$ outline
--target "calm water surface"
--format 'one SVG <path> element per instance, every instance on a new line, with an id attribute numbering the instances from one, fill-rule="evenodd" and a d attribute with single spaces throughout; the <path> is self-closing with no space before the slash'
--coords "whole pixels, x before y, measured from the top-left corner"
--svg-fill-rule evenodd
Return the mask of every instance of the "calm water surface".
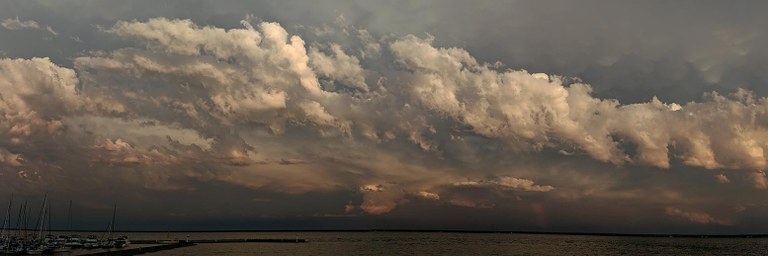
<path id="1" fill-rule="evenodd" d="M 675 238 L 653 237 L 620 237 L 598 236 L 514 234 L 438 233 L 387 232 L 308 232 L 304 233 L 272 232 L 195 232 L 191 233 L 128 233 L 132 239 L 183 239 L 188 235 L 193 239 L 232 238 L 293 238 L 297 236 L 310 242 L 297 244 L 265 243 L 202 244 L 195 246 L 153 253 L 145 255 L 339 255 L 661 255 L 768 255 L 768 238 Z"/>

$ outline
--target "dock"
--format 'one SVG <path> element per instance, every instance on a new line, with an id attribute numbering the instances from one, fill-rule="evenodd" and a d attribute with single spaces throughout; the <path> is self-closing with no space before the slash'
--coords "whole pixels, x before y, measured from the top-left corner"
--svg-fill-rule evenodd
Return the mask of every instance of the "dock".
<path id="1" fill-rule="evenodd" d="M 196 239 L 184 240 L 183 242 L 195 244 L 202 243 L 305 243 L 308 241 L 305 239 L 296 238 L 294 239 L 282 239 L 260 238 L 250 238 L 248 239 Z M 166 244 L 170 242 L 167 240 L 131 240 L 132 244 Z"/>
<path id="2" fill-rule="evenodd" d="M 306 243 L 307 239 L 301 239 L 295 238 L 293 239 L 193 239 L 180 241 L 170 240 L 132 240 L 131 244 L 152 245 L 140 247 L 106 251 L 82 254 L 77 255 L 98 256 L 128 256 L 174 249 L 191 246 L 198 244 L 213 243 Z"/>
<path id="3" fill-rule="evenodd" d="M 181 241 L 183 242 L 172 243 L 153 246 L 130 248 L 100 252 L 83 254 L 80 255 L 97 256 L 128 256 L 141 254 L 173 249 L 191 246 L 196 245 L 193 243 L 189 243 L 185 241 Z"/>

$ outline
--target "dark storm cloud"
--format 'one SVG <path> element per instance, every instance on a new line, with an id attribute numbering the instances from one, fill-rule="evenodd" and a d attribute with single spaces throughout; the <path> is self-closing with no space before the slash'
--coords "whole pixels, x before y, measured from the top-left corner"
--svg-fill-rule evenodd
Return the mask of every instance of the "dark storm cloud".
<path id="1" fill-rule="evenodd" d="M 189 221 L 227 219 L 234 223 L 287 219 L 361 227 L 373 220 L 416 222 L 437 211 L 447 213 L 428 228 L 457 222 L 467 215 L 487 216 L 487 221 L 468 221 L 452 227 L 497 228 L 501 226 L 526 229 L 639 230 L 660 218 L 666 220 L 658 230 L 745 230 L 766 207 L 759 202 L 768 183 L 765 177 L 768 101 L 760 84 L 765 82 L 761 3 L 645 2 L 592 2 L 570 3 L 532 2 L 305 2 L 118 2 L 88 1 L 48 2 L 2 2 L 0 37 L 0 75 L 0 157 L 2 192 L 28 194 L 56 191 L 63 196 L 82 198 L 84 208 L 107 210 L 116 197 L 130 209 L 127 214 L 136 227 L 162 219 Z M 638 221 L 627 224 L 609 217 L 627 213 Z M 327 220 L 334 216 L 355 219 L 346 223 Z"/>

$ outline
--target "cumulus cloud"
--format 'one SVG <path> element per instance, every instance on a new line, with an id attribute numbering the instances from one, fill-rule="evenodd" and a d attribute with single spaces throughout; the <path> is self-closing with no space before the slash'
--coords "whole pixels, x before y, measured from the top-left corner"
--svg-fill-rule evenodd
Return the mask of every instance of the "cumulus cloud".
<path id="1" fill-rule="evenodd" d="M 397 206 L 397 202 L 383 196 L 366 196 L 366 201 L 359 207 L 364 211 L 369 214 L 374 215 L 379 215 L 388 213 Z"/>
<path id="2" fill-rule="evenodd" d="M 400 204 L 404 203 L 404 191 L 396 189 L 385 190 L 380 185 L 371 187 L 369 184 L 363 191 L 363 202 L 359 207 L 360 209 L 369 214 L 374 215 L 379 215 L 388 213 Z"/>
<path id="3" fill-rule="evenodd" d="M 96 149 L 101 150 L 102 154 L 97 153 L 95 161 L 102 161 L 110 165 L 132 165 L 136 164 L 149 165 L 170 165 L 177 161 L 176 156 L 163 154 L 158 148 L 147 150 L 137 148 L 121 138 L 113 139 L 105 139 L 104 141 L 93 146 Z"/>
<path id="4" fill-rule="evenodd" d="M 120 49 L 104 56 L 92 56 L 76 58 L 75 64 L 78 69 L 91 73 L 94 80 L 112 78 L 99 76 L 119 73 L 129 79 L 152 79 L 159 78 L 169 81 L 178 81 L 181 89 L 185 91 L 185 99 L 179 99 L 180 95 L 165 95 L 161 100 L 177 104 L 191 115 L 199 115 L 200 111 L 229 124 L 254 122 L 265 124 L 275 133 L 282 133 L 287 122 L 299 123 L 337 129 L 345 134 L 350 123 L 328 112 L 328 104 L 344 102 L 342 96 L 323 91 L 314 72 L 310 67 L 309 58 L 302 39 L 297 36 L 291 36 L 277 23 L 262 23 L 255 27 L 228 30 L 212 27 L 200 27 L 189 20 L 172 20 L 158 18 L 143 22 L 118 22 L 109 32 L 122 37 L 136 39 L 146 44 L 148 50 Z M 145 98 L 158 98 L 157 95 L 136 95 Z"/>
<path id="5" fill-rule="evenodd" d="M 726 175 L 722 174 L 717 174 L 719 175 L 715 175 L 716 180 L 720 183 L 725 184 L 730 183 L 730 180 Z"/>
<path id="6" fill-rule="evenodd" d="M 646 103 L 623 105 L 616 100 L 595 98 L 591 94 L 591 86 L 583 83 L 565 84 L 562 77 L 528 73 L 523 70 L 497 71 L 487 64 L 480 64 L 466 51 L 456 48 L 436 48 L 431 45 L 432 39 L 421 39 L 411 35 L 391 43 L 390 47 L 397 61 L 413 73 L 407 86 L 410 98 L 428 109 L 447 116 L 468 127 L 476 134 L 507 141 L 511 146 L 531 150 L 538 150 L 549 147 L 559 149 L 578 149 L 598 160 L 619 164 L 631 162 L 669 169 L 672 154 L 688 165 L 711 169 L 720 168 L 739 169 L 744 168 L 761 169 L 766 167 L 764 144 L 766 135 L 761 120 L 768 107 L 766 98 L 756 98 L 748 91 L 740 90 L 729 96 L 723 96 L 715 92 L 708 94 L 704 101 L 684 104 L 664 103 L 655 98 Z M 629 151 L 637 152 L 630 156 Z"/>
<path id="7" fill-rule="evenodd" d="M 2 164 L 6 164 L 12 166 L 19 166 L 23 165 L 24 159 L 22 158 L 24 157 L 19 154 L 15 154 L 4 148 L 0 148 L 0 163 Z"/>
<path id="8" fill-rule="evenodd" d="M 384 187 L 380 184 L 377 185 L 373 184 L 367 184 L 360 187 L 360 191 L 367 192 L 382 192 L 384 191 Z"/>
<path id="9" fill-rule="evenodd" d="M 495 187 L 506 190 L 517 190 L 524 191 L 543 192 L 547 192 L 551 191 L 555 189 L 555 187 L 548 185 L 536 185 L 533 181 L 526 179 L 512 177 L 506 176 L 501 176 L 496 178 L 487 180 L 470 181 L 466 181 L 456 182 L 452 184 L 455 186 L 482 187 L 488 186 Z"/>
<path id="10" fill-rule="evenodd" d="M 22 30 L 31 29 L 35 30 L 39 29 L 47 32 L 53 36 L 57 36 L 60 34 L 49 26 L 40 25 L 37 21 L 33 20 L 20 20 L 18 16 L 14 18 L 8 18 L 1 21 L 0 24 L 1 26 L 9 30 Z"/>
<path id="11" fill-rule="evenodd" d="M 438 117 L 445 116 L 477 135 L 498 139 L 515 149 L 536 151 L 551 148 L 566 152 L 581 151 L 595 159 L 616 164 L 636 163 L 668 169 L 674 156 L 686 164 L 710 169 L 721 168 L 736 169 L 745 168 L 758 169 L 766 167 L 765 154 L 760 142 L 764 136 L 760 124 L 749 117 L 763 112 L 767 105 L 747 91 L 739 91 L 730 96 L 711 93 L 703 101 L 684 104 L 664 103 L 655 98 L 646 103 L 623 105 L 616 100 L 595 98 L 591 86 L 584 83 L 566 83 L 563 77 L 519 70 L 498 70 L 492 65 L 480 63 L 462 48 L 435 48 L 430 39 L 407 36 L 392 41 L 389 45 L 394 61 L 410 72 L 394 82 L 380 84 L 381 89 L 402 87 L 404 90 L 379 93 L 381 100 L 360 101 L 342 92 L 329 92 L 320 87 L 316 73 L 344 84 L 366 90 L 363 69 L 355 57 L 347 54 L 336 44 L 330 44 L 332 56 L 311 47 L 308 55 L 301 37 L 288 35 L 277 23 L 262 23 L 257 26 L 228 30 L 212 27 L 200 27 L 188 20 L 170 20 L 159 18 L 143 22 L 119 22 L 109 31 L 119 36 L 138 39 L 146 43 L 148 50 L 122 49 L 104 56 L 78 58 L 75 66 L 90 73 L 109 73 L 116 69 L 127 70 L 135 78 L 160 75 L 166 79 L 187 80 L 194 76 L 203 82 L 198 85 L 184 85 L 194 90 L 206 91 L 205 98 L 193 98 L 182 103 L 195 112 L 204 111 L 220 120 L 263 123 L 279 135 L 287 123 L 317 125 L 325 136 L 332 131 L 347 136 L 356 133 L 375 140 L 392 131 L 380 130 L 381 122 L 361 111 L 359 115 L 344 108 L 360 111 L 397 107 L 384 102 L 393 99 L 405 102 L 406 106 L 419 106 L 410 113 L 395 109 L 383 116 L 399 119 L 401 132 L 426 151 L 433 151 L 441 146 L 428 138 L 441 133 L 454 133 L 446 127 L 434 127 Z"/>
<path id="12" fill-rule="evenodd" d="M 307 162 L 301 159 L 295 159 L 289 158 L 287 159 L 282 159 L 280 160 L 280 164 L 289 165 L 301 164 L 305 164 Z"/>
<path id="13" fill-rule="evenodd" d="M 37 137 L 60 132 L 63 127 L 61 119 L 65 115 L 78 111 L 87 104 L 85 100 L 79 96 L 75 89 L 79 82 L 74 70 L 60 67 L 52 63 L 48 58 L 35 58 L 31 59 L 0 59 L 0 89 L 3 93 L 0 99 L 0 138 L 5 143 L 12 145 L 20 145 L 29 144 L 31 140 Z"/>
<path id="14" fill-rule="evenodd" d="M 761 189 L 768 189 L 768 178 L 766 178 L 766 175 L 764 171 L 758 171 L 752 173 L 751 177 L 755 187 Z"/>
<path id="15" fill-rule="evenodd" d="M 417 195 L 425 199 L 430 200 L 439 200 L 440 198 L 439 194 L 431 192 L 423 191 L 422 191 L 417 194 Z"/>
<path id="16" fill-rule="evenodd" d="M 708 224 L 731 225 L 732 223 L 729 219 L 720 219 L 716 218 L 705 212 L 695 211 L 688 211 L 681 209 L 673 207 L 665 207 L 665 213 L 670 216 L 682 218 L 692 222 L 703 224 Z"/>
<path id="17" fill-rule="evenodd" d="M 36 21 L 32 20 L 20 20 L 19 17 L 13 18 L 15 19 L 9 18 L 5 19 L 0 22 L 0 26 L 1 25 L 5 28 L 11 30 L 33 29 L 38 29 L 39 25 Z"/>
<path id="18" fill-rule="evenodd" d="M 46 31 L 50 33 L 50 34 L 54 36 L 58 36 L 60 34 L 54 30 L 49 26 L 46 26 Z"/>
<path id="19" fill-rule="evenodd" d="M 368 87 L 365 82 L 365 76 L 357 58 L 346 54 L 338 44 L 331 44 L 330 49 L 333 54 L 332 57 L 320 51 L 316 48 L 310 48 L 310 52 L 309 56 L 311 61 L 311 65 L 318 74 L 325 76 L 354 88 L 367 91 Z"/>
<path id="20" fill-rule="evenodd" d="M 465 49 L 435 46 L 434 37 L 421 38 L 411 35 L 376 38 L 363 29 L 350 30 L 356 45 L 336 42 L 306 42 L 300 35 L 292 35 L 278 23 L 242 21 L 243 27 L 228 29 L 199 25 L 190 20 L 155 18 L 144 21 L 121 21 L 103 31 L 126 41 L 127 47 L 85 53 L 73 59 L 74 69 L 64 68 L 44 58 L 0 60 L 0 149 L 0 161 L 12 166 L 47 160 L 42 151 L 41 141 L 57 141 L 64 148 L 78 151 L 95 170 L 132 170 L 119 178 L 157 190 L 185 188 L 180 182 L 216 181 L 252 189 L 293 195 L 317 191 L 351 191 L 363 200 L 357 205 L 347 204 L 346 212 L 358 209 L 373 215 L 389 213 L 413 197 L 424 203 L 446 202 L 461 206 L 490 208 L 513 193 L 547 197 L 574 185 L 533 171 L 508 170 L 503 164 L 516 154 L 560 152 L 568 159 L 592 158 L 609 166 L 644 165 L 667 169 L 677 164 L 708 169 L 748 169 L 758 188 L 765 188 L 766 153 L 768 100 L 743 89 L 726 96 L 713 91 L 697 102 L 666 103 L 654 97 L 633 105 L 594 96 L 592 86 L 575 78 L 503 68 L 501 64 L 482 63 Z M 666 214 L 715 223 L 709 215 L 669 208 Z M 592 189 L 578 195 L 595 195 L 606 186 L 581 181 Z M 637 189 L 614 197 L 636 198 L 643 192 Z M 720 183 L 729 181 L 723 173 L 716 177 Z M 673 199 L 680 195 L 659 188 Z"/>

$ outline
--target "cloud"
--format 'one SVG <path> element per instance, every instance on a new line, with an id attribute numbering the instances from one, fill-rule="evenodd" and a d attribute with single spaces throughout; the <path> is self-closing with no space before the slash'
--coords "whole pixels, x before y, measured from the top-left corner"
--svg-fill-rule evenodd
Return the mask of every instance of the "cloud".
<path id="1" fill-rule="evenodd" d="M 193 145 L 203 150 L 208 151 L 212 149 L 215 141 L 211 138 L 205 138 L 196 130 L 182 127 L 177 123 L 164 124 L 157 120 L 140 118 L 130 119 L 129 120 L 105 116 L 85 115 L 82 115 L 65 117 L 62 121 L 67 126 L 80 128 L 84 132 L 97 133 L 101 136 L 111 138 L 128 138 L 143 147 L 149 147 L 171 139 L 182 145 L 190 146 Z"/>
<path id="2" fill-rule="evenodd" d="M 108 37 L 121 40 L 118 48 L 83 52 L 73 59 L 73 68 L 65 68 L 42 58 L 0 60 L 0 149 L 0 163 L 16 172 L 23 171 L 26 180 L 65 181 L 58 184 L 87 184 L 106 187 L 118 183 L 148 191 L 191 191 L 209 186 L 280 196 L 306 197 L 324 193 L 341 193 L 347 214 L 358 209 L 370 215 L 388 214 L 409 203 L 434 207 L 450 205 L 478 208 L 508 207 L 509 202 L 560 200 L 632 200 L 645 203 L 673 203 L 685 198 L 689 180 L 672 182 L 660 176 L 656 169 L 673 169 L 668 175 L 681 178 L 677 168 L 734 170 L 728 176 L 753 178 L 756 188 L 765 188 L 765 175 L 758 171 L 765 167 L 766 124 L 761 121 L 768 109 L 768 100 L 743 89 L 724 96 L 713 91 L 698 101 L 685 103 L 664 102 L 655 97 L 631 104 L 596 96 L 591 85 L 576 78 L 516 69 L 503 69 L 502 63 L 485 64 L 464 48 L 437 46 L 436 38 L 390 35 L 379 37 L 350 26 L 330 30 L 314 42 L 306 35 L 293 35 L 279 23 L 243 21 L 243 28 L 221 28 L 178 19 L 154 18 L 143 21 L 121 21 L 103 30 Z M 666 214 L 705 221 L 707 215 L 670 208 Z M 700 171 L 701 179 L 711 181 L 712 173 Z M 582 163 L 578 167 L 564 166 L 561 171 L 552 166 Z M 94 179 L 78 181 L 85 174 Z M 730 180 L 722 173 L 718 181 Z M 72 156 L 62 160 L 62 151 Z M 650 191 L 659 196 L 645 198 Z"/>
<path id="3" fill-rule="evenodd" d="M 8 18 L 3 20 L 0 24 L 1 25 L 5 28 L 9 30 L 13 30 L 34 29 L 38 29 L 39 25 L 36 21 L 32 20 L 20 20 L 18 16 L 14 19 Z"/>
<path id="4" fill-rule="evenodd" d="M 0 89 L 3 93 L 0 99 L 0 141 L 14 145 L 29 144 L 38 135 L 54 134 L 62 131 L 63 127 L 61 119 L 65 115 L 79 111 L 88 104 L 87 100 L 79 96 L 75 89 L 79 82 L 74 70 L 60 67 L 54 64 L 47 58 L 34 58 L 29 60 L 23 59 L 0 59 Z"/>
<path id="5" fill-rule="evenodd" d="M 136 164 L 147 165 L 170 165 L 179 160 L 175 156 L 163 154 L 158 148 L 147 150 L 136 148 L 126 141 L 120 138 L 114 140 L 106 139 L 101 143 L 94 145 L 93 148 L 103 152 L 96 155 L 94 161 L 102 161 L 109 165 L 132 165 Z"/>
<path id="6" fill-rule="evenodd" d="M 56 36 L 57 36 L 60 34 L 54 30 L 49 26 L 46 26 L 46 31 L 48 31 L 51 35 Z"/>
<path id="7" fill-rule="evenodd" d="M 417 195 L 425 199 L 430 200 L 440 200 L 440 198 L 439 194 L 425 191 L 422 191 L 417 194 Z"/>
<path id="8" fill-rule="evenodd" d="M 537 151 L 546 148 L 565 150 L 578 149 L 595 159 L 618 164 L 629 162 L 665 168 L 670 167 L 670 155 L 674 152 L 685 164 L 710 169 L 720 168 L 737 169 L 745 168 L 758 169 L 766 167 L 765 151 L 763 146 L 766 136 L 762 123 L 756 122 L 753 116 L 761 116 L 768 107 L 765 98 L 755 98 L 751 92 L 740 90 L 727 97 L 714 92 L 707 95 L 704 101 L 684 104 L 664 103 L 655 98 L 646 103 L 622 105 L 617 100 L 596 98 L 591 95 L 591 86 L 583 83 L 565 84 L 563 77 L 529 73 L 523 70 L 497 71 L 487 64 L 480 64 L 467 52 L 458 48 L 436 48 L 431 46 L 432 40 L 407 36 L 392 43 L 390 47 L 397 62 L 413 73 L 406 85 L 407 97 L 428 109 L 451 118 L 458 123 L 466 126 L 476 134 L 506 141 L 513 147 Z"/>
<path id="9" fill-rule="evenodd" d="M 501 176 L 493 179 L 488 180 L 470 181 L 466 181 L 456 182 L 451 185 L 455 186 L 480 187 L 495 187 L 505 190 L 534 191 L 532 192 L 547 192 L 551 191 L 555 189 L 555 187 L 548 185 L 536 185 L 533 181 L 525 179 L 506 176 Z"/>
<path id="10" fill-rule="evenodd" d="M 384 187 L 380 184 L 376 185 L 372 184 L 367 184 L 360 187 L 360 191 L 365 192 L 382 192 L 384 191 Z"/>
<path id="11" fill-rule="evenodd" d="M 22 30 L 31 29 L 35 30 L 39 29 L 44 30 L 54 36 L 58 36 L 60 34 L 54 30 L 49 26 L 41 26 L 37 21 L 33 20 L 20 20 L 18 16 L 13 19 L 9 18 L 5 19 L 0 22 L 1 26 L 9 30 Z"/>
<path id="12" fill-rule="evenodd" d="M 719 175 L 715 175 L 716 180 L 720 183 L 722 184 L 726 184 L 731 182 L 730 181 L 728 177 L 726 175 L 722 174 L 717 174 Z"/>
<path id="13" fill-rule="evenodd" d="M 289 36 L 283 28 L 274 23 L 261 23 L 256 28 L 234 29 L 225 30 L 213 27 L 200 27 L 188 20 L 172 20 L 157 18 L 144 22 L 118 22 L 109 32 L 122 37 L 140 40 L 147 45 L 148 50 L 120 49 L 105 56 L 81 57 L 75 60 L 76 67 L 95 75 L 93 79 L 112 80 L 97 74 L 122 73 L 126 78 L 139 79 L 160 77 L 167 80 L 180 80 L 185 82 L 180 85 L 187 92 L 186 99 L 179 101 L 177 95 L 167 95 L 193 113 L 204 111 L 209 115 L 230 124 L 237 122 L 241 123 L 254 122 L 266 124 L 275 133 L 281 133 L 287 121 L 347 130 L 349 123 L 331 114 L 325 109 L 330 101 L 344 100 L 339 96 L 323 91 L 320 86 L 315 74 L 310 67 L 303 40 L 297 36 Z M 136 95 L 141 98 L 157 97 L 157 95 Z M 198 92 L 204 93 L 205 98 L 199 98 Z M 119 71 L 128 70 L 128 74 Z"/>
<path id="14" fill-rule="evenodd" d="M 542 192 L 546 192 L 551 191 L 555 189 L 553 186 L 545 185 L 544 186 L 540 185 L 535 185 L 533 181 L 529 180 L 505 176 L 501 176 L 497 182 L 498 185 L 506 189 L 520 190 L 529 191 Z"/>
<path id="15" fill-rule="evenodd" d="M 396 128 L 424 150 L 433 151 L 447 142 L 438 142 L 428 138 L 445 133 L 454 134 L 448 127 L 434 127 L 440 116 L 450 117 L 456 125 L 465 126 L 471 134 L 502 140 L 511 148 L 526 151 L 539 151 L 549 148 L 571 152 L 580 151 L 598 160 L 618 164 L 633 163 L 669 168 L 672 157 L 679 158 L 684 164 L 711 169 L 760 169 L 767 165 L 760 141 L 765 137 L 759 124 L 751 121 L 749 113 L 759 113 L 767 105 L 747 91 L 739 91 L 728 97 L 712 92 L 703 101 L 684 104 L 664 103 L 655 98 L 645 103 L 622 105 L 618 100 L 594 98 L 590 84 L 569 82 L 563 77 L 517 70 L 497 71 L 493 65 L 480 63 L 462 48 L 434 48 L 431 38 L 421 39 L 411 35 L 393 40 L 388 44 L 394 61 L 411 74 L 399 74 L 395 71 L 379 71 L 399 76 L 377 86 L 376 98 L 366 101 L 342 91 L 330 92 L 320 86 L 315 73 L 365 91 L 363 69 L 355 57 L 346 54 L 338 44 L 330 44 L 331 56 L 311 47 L 308 55 L 301 37 L 288 35 L 277 23 L 265 23 L 243 29 L 225 29 L 198 26 L 188 20 L 171 20 L 159 18 L 143 22 L 119 22 L 108 31 L 122 37 L 140 39 L 149 50 L 119 49 L 105 56 L 77 58 L 75 62 L 78 69 L 94 74 L 128 70 L 131 77 L 142 79 L 151 76 L 188 81 L 199 80 L 201 84 L 187 84 L 185 88 L 206 93 L 205 97 L 174 101 L 185 105 L 190 116 L 205 110 L 212 117 L 229 122 L 253 122 L 265 124 L 276 134 L 282 133 L 286 124 L 317 125 L 324 136 L 336 134 L 348 137 L 358 133 L 377 142 L 383 134 L 393 134 L 381 121 L 366 111 L 391 108 L 390 113 L 377 114 L 383 118 L 399 120 Z M 402 101 L 408 108 L 401 110 L 386 101 Z M 741 128 L 725 127 L 727 123 L 739 123 Z M 404 90 L 385 90 L 399 87 Z"/>
<path id="16" fill-rule="evenodd" d="M 403 198 L 404 194 L 402 190 L 393 189 L 385 190 L 380 185 L 375 187 L 366 187 L 363 194 L 364 202 L 358 207 L 367 214 L 376 215 L 382 215 L 390 212 L 400 204 L 405 202 Z M 368 190 L 373 189 L 375 190 Z"/>
<path id="17" fill-rule="evenodd" d="M 282 159 L 280 160 L 280 164 L 289 165 L 301 164 L 305 164 L 307 162 L 301 159 L 295 159 L 289 158 L 287 159 Z"/>
<path id="18" fill-rule="evenodd" d="M 344 212 L 345 214 L 349 214 L 353 213 L 353 212 L 356 208 L 356 206 L 350 201 L 345 205 Z"/>
<path id="19" fill-rule="evenodd" d="M 768 178 L 766 178 L 766 175 L 764 171 L 756 171 L 751 174 L 751 177 L 755 187 L 759 189 L 768 189 Z"/>
<path id="20" fill-rule="evenodd" d="M 19 154 L 15 154 L 4 148 L 0 148 L 0 164 L 6 164 L 12 166 L 22 166 L 24 161 L 24 160 L 23 156 Z"/>
<path id="21" fill-rule="evenodd" d="M 673 207 L 665 207 L 665 213 L 670 216 L 682 218 L 692 222 L 703 224 L 733 225 L 731 221 L 727 219 L 718 219 L 713 217 L 707 213 L 703 212 L 695 211 L 688 211 Z"/>
<path id="22" fill-rule="evenodd" d="M 310 62 L 314 70 L 319 74 L 340 82 L 348 86 L 365 91 L 369 89 L 365 82 L 365 76 L 364 72 L 360 66 L 359 61 L 356 57 L 345 54 L 338 44 L 331 44 L 330 49 L 333 54 L 332 57 L 320 51 L 316 48 L 310 48 Z"/>
<path id="23" fill-rule="evenodd" d="M 299 84 L 313 95 L 320 94 L 320 89 L 314 73 L 309 67 L 303 40 L 297 36 L 291 36 L 277 23 L 260 23 L 259 28 L 260 32 L 250 28 L 225 30 L 220 28 L 210 27 L 199 27 L 190 20 L 170 20 L 163 18 L 157 18 L 144 22 L 119 22 L 109 31 L 120 36 L 144 40 L 149 48 L 169 53 L 190 56 L 199 56 L 203 53 L 210 54 L 219 59 L 226 59 L 233 58 L 242 61 L 250 61 L 254 64 L 270 64 L 264 61 L 283 61 L 283 67 L 299 80 Z M 242 54 L 243 59 L 237 59 Z M 262 77 L 266 74 L 258 74 Z"/>

